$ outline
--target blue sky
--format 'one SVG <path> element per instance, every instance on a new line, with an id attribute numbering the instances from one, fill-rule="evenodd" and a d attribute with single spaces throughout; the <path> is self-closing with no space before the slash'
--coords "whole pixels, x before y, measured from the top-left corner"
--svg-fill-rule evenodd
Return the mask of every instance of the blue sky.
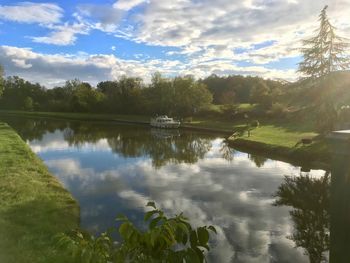
<path id="1" fill-rule="evenodd" d="M 257 75 L 267 78 L 293 80 L 298 77 L 295 70 L 300 59 L 299 49 L 301 40 L 308 37 L 318 25 L 317 16 L 324 5 L 329 4 L 328 13 L 331 21 L 337 28 L 339 34 L 345 37 L 350 37 L 350 21 L 348 17 L 350 10 L 350 0 L 244 0 L 240 1 L 224 0 L 121 0 L 35 1 L 18 1 L 0 0 L 0 63 L 5 69 L 6 75 L 18 75 L 26 79 L 51 87 L 62 84 L 65 80 L 76 78 L 95 84 L 101 80 L 116 79 L 123 75 L 142 77 L 147 83 L 153 73 L 158 71 L 168 77 L 191 74 L 198 78 L 203 78 L 211 74 L 226 75 L 232 74 Z"/>

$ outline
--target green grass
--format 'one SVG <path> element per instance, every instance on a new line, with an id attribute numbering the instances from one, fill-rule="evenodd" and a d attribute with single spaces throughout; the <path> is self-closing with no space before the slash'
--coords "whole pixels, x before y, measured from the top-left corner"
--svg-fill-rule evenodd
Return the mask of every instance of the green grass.
<path id="1" fill-rule="evenodd" d="M 251 131 L 250 137 L 249 138 L 246 132 L 241 138 L 246 140 L 259 142 L 278 146 L 289 147 L 293 147 L 303 138 L 312 138 L 318 135 L 316 132 L 312 131 L 312 127 L 308 127 L 304 124 L 293 123 L 286 123 L 281 121 L 277 121 L 262 122 L 259 127 Z M 232 133 L 237 130 L 242 130 L 246 125 L 244 121 L 237 122 L 221 120 L 217 120 L 200 118 L 201 119 L 195 119 L 190 123 L 186 123 L 186 126 L 191 127 L 195 127 L 208 128 L 220 130 L 225 131 L 231 131 Z"/>
<path id="2" fill-rule="evenodd" d="M 79 210 L 78 205 L 72 197 L 62 186 L 49 172 L 41 160 L 35 155 L 21 138 L 6 124 L 0 123 L 0 198 L 1 202 L 0 211 L 0 261 L 5 263 L 68 262 L 55 252 L 53 246 L 53 236 L 57 233 L 66 231 L 70 229 L 78 227 L 79 219 Z"/>
<path id="3" fill-rule="evenodd" d="M 318 134 L 312 131 L 306 131 L 300 128 L 299 130 L 297 126 L 294 128 L 289 124 L 279 123 L 271 124 L 263 125 L 251 131 L 251 137 L 244 136 L 244 139 L 252 141 L 262 142 L 263 143 L 280 146 L 285 147 L 294 147 L 301 139 L 306 138 L 312 138 L 318 135 Z"/>
<path id="4" fill-rule="evenodd" d="M 238 108 L 241 110 L 250 111 L 256 108 L 257 104 L 244 103 L 240 103 L 242 104 L 239 104 Z"/>
<path id="5" fill-rule="evenodd" d="M 231 105 L 227 105 L 221 104 L 222 105 L 215 104 L 211 104 L 207 107 L 207 111 L 209 111 L 219 113 L 223 113 L 224 108 Z M 251 111 L 256 108 L 257 104 L 243 103 L 239 104 L 236 104 L 237 108 L 242 111 Z"/>

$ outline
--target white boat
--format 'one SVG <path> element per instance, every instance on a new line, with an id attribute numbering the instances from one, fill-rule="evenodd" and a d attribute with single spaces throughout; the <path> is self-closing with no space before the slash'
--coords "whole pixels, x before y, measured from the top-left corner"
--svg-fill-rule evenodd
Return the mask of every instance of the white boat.
<path id="1" fill-rule="evenodd" d="M 158 116 L 154 118 L 151 118 L 150 125 L 154 127 L 163 128 L 177 128 L 180 126 L 180 122 L 178 121 L 176 121 L 172 118 L 165 116 L 167 115 L 161 115 L 163 116 Z"/>

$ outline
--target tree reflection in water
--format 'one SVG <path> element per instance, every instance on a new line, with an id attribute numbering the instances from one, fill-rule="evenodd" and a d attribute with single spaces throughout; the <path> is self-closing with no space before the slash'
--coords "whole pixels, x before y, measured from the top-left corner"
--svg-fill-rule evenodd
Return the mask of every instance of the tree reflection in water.
<path id="1" fill-rule="evenodd" d="M 268 159 L 260 155 L 258 155 L 250 153 L 248 156 L 249 159 L 255 163 L 256 167 L 257 167 L 259 168 L 263 166 Z"/>
<path id="2" fill-rule="evenodd" d="M 228 162 L 232 162 L 234 158 L 234 156 L 235 150 L 231 147 L 229 145 L 226 141 L 223 141 L 221 145 L 221 147 L 219 151 L 221 154 L 222 158 L 228 161 Z"/>
<path id="3" fill-rule="evenodd" d="M 290 213 L 294 226 L 294 231 L 290 238 L 295 242 L 296 246 L 304 248 L 305 252 L 309 257 L 311 263 L 317 263 L 326 261 L 325 252 L 329 251 L 330 243 L 330 174 L 325 172 L 325 175 L 320 178 L 312 178 L 309 174 L 291 177 L 285 177 L 284 181 L 280 186 L 275 196 L 277 198 L 274 205 L 279 206 L 285 205 L 293 207 L 293 209 Z"/>
<path id="4" fill-rule="evenodd" d="M 106 123 L 95 122 L 86 122 L 54 120 L 23 118 L 2 117 L 2 119 L 19 132 L 23 139 L 28 140 L 41 139 L 44 134 L 48 132 L 53 132 L 57 129 L 63 131 L 65 141 L 71 146 L 75 146 L 79 147 L 87 143 L 96 143 L 100 140 L 105 139 L 112 151 L 124 157 L 140 157 L 149 156 L 152 160 L 152 166 L 159 168 L 170 163 L 174 164 L 183 163 L 196 163 L 199 159 L 203 159 L 205 155 L 212 148 L 211 140 L 217 136 L 209 134 L 202 134 L 198 137 L 198 133 L 190 131 L 167 130 L 151 129 L 147 127 L 124 125 L 110 125 Z"/>

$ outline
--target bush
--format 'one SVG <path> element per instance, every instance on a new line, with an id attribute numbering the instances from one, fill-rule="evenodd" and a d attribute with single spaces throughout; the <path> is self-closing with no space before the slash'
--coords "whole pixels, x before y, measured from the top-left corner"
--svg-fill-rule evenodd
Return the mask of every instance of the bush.
<path id="1" fill-rule="evenodd" d="M 316 117 L 316 126 L 317 130 L 320 134 L 324 135 L 333 130 L 335 127 L 338 120 L 338 113 L 335 108 L 333 104 L 329 103 L 324 103 L 319 106 L 317 110 Z"/>
<path id="2" fill-rule="evenodd" d="M 283 104 L 279 103 L 273 103 L 271 107 L 268 112 L 268 114 L 274 117 L 283 117 L 286 113 L 287 112 L 285 106 Z"/>
<path id="3" fill-rule="evenodd" d="M 238 105 L 232 104 L 226 104 L 228 105 L 223 105 L 222 108 L 222 112 L 223 116 L 227 119 L 231 119 L 235 118 L 235 117 L 238 113 L 239 112 L 238 107 Z"/>
<path id="4" fill-rule="evenodd" d="M 255 120 L 251 122 L 250 126 L 253 128 L 258 128 L 260 124 L 258 120 Z"/>
<path id="5" fill-rule="evenodd" d="M 75 230 L 68 234 L 60 234 L 58 237 L 58 246 L 69 251 L 76 262 L 94 263 L 155 262 L 206 262 L 205 255 L 205 250 L 209 251 L 208 243 L 210 236 L 209 231 L 216 233 L 216 229 L 212 226 L 205 226 L 194 229 L 185 217 L 181 214 L 171 218 L 166 217 L 163 211 L 156 208 L 154 202 L 150 202 L 146 205 L 154 209 L 147 212 L 144 217 L 145 221 L 149 222 L 148 230 L 144 231 L 137 229 L 129 219 L 124 216 L 117 217 L 117 220 L 122 222 L 118 229 L 122 242 L 118 243 L 114 242 L 111 236 L 111 232 L 105 232 L 96 238 L 87 233 Z"/>
<path id="6" fill-rule="evenodd" d="M 23 102 L 23 109 L 27 111 L 32 111 L 34 107 L 33 104 L 33 99 L 30 97 L 26 97 Z"/>

